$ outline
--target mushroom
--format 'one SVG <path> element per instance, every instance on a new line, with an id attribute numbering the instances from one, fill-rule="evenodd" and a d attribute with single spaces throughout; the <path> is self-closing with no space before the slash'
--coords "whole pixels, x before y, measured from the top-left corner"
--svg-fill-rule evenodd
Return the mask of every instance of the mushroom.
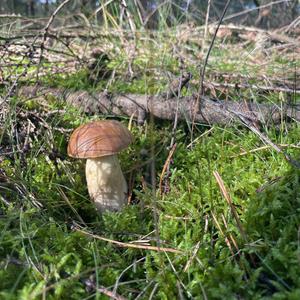
<path id="1" fill-rule="evenodd" d="M 86 164 L 86 178 L 89 195 L 94 202 L 98 211 L 102 212 L 107 210 L 112 211 L 119 211 L 127 202 L 127 197 L 128 189 L 127 184 L 122 172 L 117 156 L 119 152 L 127 147 L 133 140 L 133 138 L 129 130 L 119 122 L 114 120 L 104 120 L 91 122 L 80 126 L 71 134 L 68 146 L 68 155 L 75 158 L 83 158 L 87 159 Z"/>

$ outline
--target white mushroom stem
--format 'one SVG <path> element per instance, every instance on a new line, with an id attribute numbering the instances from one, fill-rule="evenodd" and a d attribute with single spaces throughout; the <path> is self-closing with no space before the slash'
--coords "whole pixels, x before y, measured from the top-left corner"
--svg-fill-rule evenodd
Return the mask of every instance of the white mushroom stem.
<path id="1" fill-rule="evenodd" d="M 86 164 L 86 177 L 89 194 L 91 198 L 95 203 L 96 207 L 99 212 L 102 212 L 107 210 L 114 211 L 120 210 L 127 202 L 127 195 L 128 189 L 127 184 L 124 177 L 118 160 L 117 155 L 111 155 L 98 158 L 92 158 L 87 159 Z"/>

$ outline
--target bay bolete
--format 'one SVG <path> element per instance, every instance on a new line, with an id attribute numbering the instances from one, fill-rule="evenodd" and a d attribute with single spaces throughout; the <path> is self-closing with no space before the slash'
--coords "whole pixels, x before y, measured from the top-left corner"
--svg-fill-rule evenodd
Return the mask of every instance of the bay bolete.
<path id="1" fill-rule="evenodd" d="M 79 126 L 71 135 L 68 146 L 68 155 L 75 158 L 82 158 L 86 159 L 86 178 L 89 195 L 94 202 L 98 211 L 102 212 L 106 210 L 117 211 L 121 209 L 127 202 L 128 187 L 120 166 L 117 155 L 120 151 L 124 149 L 132 142 L 133 138 L 129 130 L 119 122 L 114 120 L 101 120 L 92 122 Z"/>

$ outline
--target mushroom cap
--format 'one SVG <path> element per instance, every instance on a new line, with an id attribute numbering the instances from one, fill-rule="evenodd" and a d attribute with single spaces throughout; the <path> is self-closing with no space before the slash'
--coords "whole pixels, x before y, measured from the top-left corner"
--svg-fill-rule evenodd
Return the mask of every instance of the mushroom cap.
<path id="1" fill-rule="evenodd" d="M 69 142 L 67 151 L 69 156 L 76 158 L 94 158 L 112 155 L 116 154 L 127 147 L 133 140 L 132 134 L 130 132 L 123 124 L 117 121 L 113 120 L 104 120 L 100 121 L 96 121 L 81 125 L 71 134 Z"/>

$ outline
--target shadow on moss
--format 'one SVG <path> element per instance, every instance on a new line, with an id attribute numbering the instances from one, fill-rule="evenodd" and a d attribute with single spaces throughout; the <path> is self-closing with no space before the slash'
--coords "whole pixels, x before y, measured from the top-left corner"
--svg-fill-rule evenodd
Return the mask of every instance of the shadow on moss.
<path id="1" fill-rule="evenodd" d="M 249 253 L 253 253 L 256 260 L 256 268 L 260 268 L 260 275 L 258 279 L 258 286 L 265 290 L 267 294 L 280 297 L 284 296 L 290 299 L 296 299 L 295 296 L 300 294 L 300 289 L 295 289 L 295 287 L 300 287 L 300 270 L 299 266 L 300 260 L 299 234 L 300 218 L 300 170 L 291 169 L 288 173 L 274 182 L 269 183 L 256 197 L 252 199 L 245 217 L 247 234 L 251 242 L 248 249 Z"/>

